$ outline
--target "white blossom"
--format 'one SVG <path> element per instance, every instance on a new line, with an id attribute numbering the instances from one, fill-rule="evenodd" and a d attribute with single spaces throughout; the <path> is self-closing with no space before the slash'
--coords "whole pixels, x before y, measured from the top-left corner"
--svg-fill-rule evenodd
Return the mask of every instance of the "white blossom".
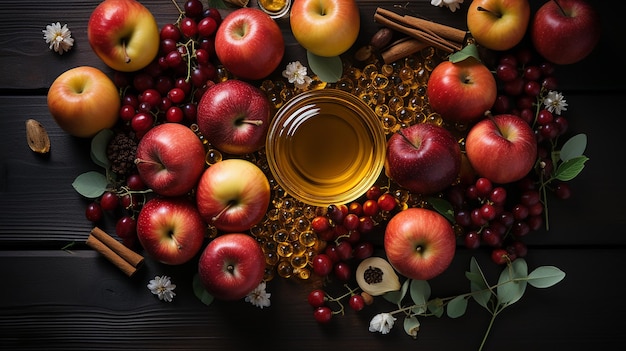
<path id="1" fill-rule="evenodd" d="M 431 5 L 441 7 L 447 7 L 453 12 L 454 12 L 459 9 L 460 9 L 460 4 L 462 4 L 464 0 L 431 0 Z"/>
<path id="2" fill-rule="evenodd" d="M 307 74 L 307 67 L 303 66 L 299 61 L 295 61 L 288 64 L 282 74 L 283 77 L 288 79 L 289 83 L 293 83 L 297 89 L 304 89 L 308 87 L 312 80 Z"/>
<path id="3" fill-rule="evenodd" d="M 46 26 L 46 29 L 41 31 L 44 33 L 44 38 L 49 45 L 49 49 L 53 50 L 61 55 L 65 52 L 70 50 L 73 45 L 74 40 L 71 36 L 71 31 L 68 29 L 67 24 L 61 26 L 59 22 L 57 22 Z"/>
<path id="4" fill-rule="evenodd" d="M 543 101 L 544 105 L 549 112 L 559 115 L 561 114 L 561 111 L 566 111 L 568 105 L 562 94 L 555 91 L 549 91 Z"/>
<path id="5" fill-rule="evenodd" d="M 171 302 L 174 296 L 176 296 L 173 290 L 176 288 L 176 285 L 171 283 L 170 277 L 166 276 L 157 276 L 152 280 L 150 280 L 147 286 L 150 291 L 154 294 L 158 296 L 159 300 L 163 300 L 169 302 Z"/>
<path id="6" fill-rule="evenodd" d="M 383 334 L 389 333 L 394 324 L 396 319 L 389 313 L 381 313 L 374 316 L 370 322 L 369 329 L 370 332 L 379 332 Z"/>
<path id="7" fill-rule="evenodd" d="M 266 282 L 261 282 L 256 288 L 245 297 L 245 302 L 249 302 L 253 305 L 262 309 L 265 307 L 269 307 L 271 302 L 270 301 L 271 294 L 266 292 Z"/>

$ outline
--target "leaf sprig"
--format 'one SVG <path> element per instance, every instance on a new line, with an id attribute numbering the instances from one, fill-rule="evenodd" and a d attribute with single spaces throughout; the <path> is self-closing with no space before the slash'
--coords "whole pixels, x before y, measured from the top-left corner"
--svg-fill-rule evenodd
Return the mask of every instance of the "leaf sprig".
<path id="1" fill-rule="evenodd" d="M 548 288 L 560 282 L 565 277 L 565 273 L 555 266 L 541 266 L 536 268 L 529 273 L 526 261 L 520 258 L 508 263 L 499 276 L 497 283 L 490 285 L 476 259 L 471 257 L 469 270 L 464 274 L 470 284 L 470 292 L 454 296 L 442 298 L 431 298 L 431 288 L 428 281 L 408 279 L 404 282 L 400 290 L 383 294 L 384 299 L 398 306 L 397 310 L 388 313 L 392 314 L 405 313 L 404 327 L 407 332 L 420 325 L 417 317 L 437 316 L 441 317 L 445 314 L 450 318 L 458 318 L 465 314 L 470 298 L 488 311 L 492 317 L 478 350 L 482 350 L 497 316 L 505 309 L 521 299 L 528 285 L 538 288 Z M 403 304 L 409 294 L 410 304 Z"/>

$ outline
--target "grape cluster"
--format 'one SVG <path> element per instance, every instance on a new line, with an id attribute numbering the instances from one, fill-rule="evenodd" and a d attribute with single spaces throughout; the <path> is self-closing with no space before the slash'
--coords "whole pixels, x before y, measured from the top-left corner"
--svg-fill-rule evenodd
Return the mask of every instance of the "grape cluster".
<path id="1" fill-rule="evenodd" d="M 383 191 L 380 186 L 374 185 L 366 193 L 362 199 L 354 201 L 348 204 L 330 205 L 314 217 L 311 222 L 311 228 L 325 244 L 324 249 L 312 257 L 311 264 L 313 272 L 320 277 L 329 277 L 331 274 L 340 281 L 346 282 L 353 277 L 353 264 L 371 256 L 374 251 L 374 245 L 364 234 L 371 233 L 378 224 L 388 219 L 401 208 L 400 202 L 395 195 L 387 191 Z"/>
<path id="2" fill-rule="evenodd" d="M 200 0 L 187 0 L 184 5 L 176 22 L 166 24 L 160 28 L 160 43 L 158 55 L 148 66 L 136 72 L 115 72 L 114 81 L 123 91 L 120 118 L 127 123 L 139 139 L 156 124 L 164 122 L 172 122 L 190 125 L 196 121 L 197 103 L 207 88 L 216 82 L 220 74 L 225 75 L 216 62 L 214 41 L 216 31 L 222 20 L 220 12 L 214 7 L 205 8 Z"/>

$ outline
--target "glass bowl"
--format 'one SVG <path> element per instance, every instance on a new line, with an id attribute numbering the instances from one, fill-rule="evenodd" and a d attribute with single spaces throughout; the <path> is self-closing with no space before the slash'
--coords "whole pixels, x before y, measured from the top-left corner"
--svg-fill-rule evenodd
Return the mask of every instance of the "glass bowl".
<path id="1" fill-rule="evenodd" d="M 276 181 L 288 194 L 309 205 L 326 206 L 333 204 L 347 204 L 364 194 L 377 180 L 384 165 L 386 142 L 385 133 L 378 118 L 369 106 L 352 94 L 338 89 L 323 89 L 305 92 L 297 95 L 280 108 L 269 126 L 266 145 L 266 155 L 269 168 Z"/>

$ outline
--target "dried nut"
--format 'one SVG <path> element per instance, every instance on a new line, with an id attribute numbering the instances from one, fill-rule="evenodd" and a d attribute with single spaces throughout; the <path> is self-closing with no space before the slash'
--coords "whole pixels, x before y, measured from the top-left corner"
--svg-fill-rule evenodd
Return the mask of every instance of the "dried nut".
<path id="1" fill-rule="evenodd" d="M 356 270 L 356 279 L 359 286 L 363 291 L 373 296 L 378 296 L 388 292 L 400 290 L 401 286 L 398 276 L 389 262 L 381 257 L 373 257 L 375 256 L 364 259 L 359 265 Z"/>
<path id="2" fill-rule="evenodd" d="M 376 32 L 370 41 L 370 45 L 375 49 L 380 49 L 384 47 L 389 44 L 393 36 L 393 30 L 389 29 L 391 28 L 383 27 Z"/>
<path id="3" fill-rule="evenodd" d="M 28 144 L 32 151 L 43 154 L 49 152 L 50 148 L 50 140 L 47 132 L 41 123 L 33 119 L 28 119 L 26 122 L 26 135 Z"/>
<path id="4" fill-rule="evenodd" d="M 365 61 L 371 57 L 373 53 L 374 49 L 371 45 L 366 45 L 357 50 L 354 56 L 356 60 L 361 61 Z"/>

